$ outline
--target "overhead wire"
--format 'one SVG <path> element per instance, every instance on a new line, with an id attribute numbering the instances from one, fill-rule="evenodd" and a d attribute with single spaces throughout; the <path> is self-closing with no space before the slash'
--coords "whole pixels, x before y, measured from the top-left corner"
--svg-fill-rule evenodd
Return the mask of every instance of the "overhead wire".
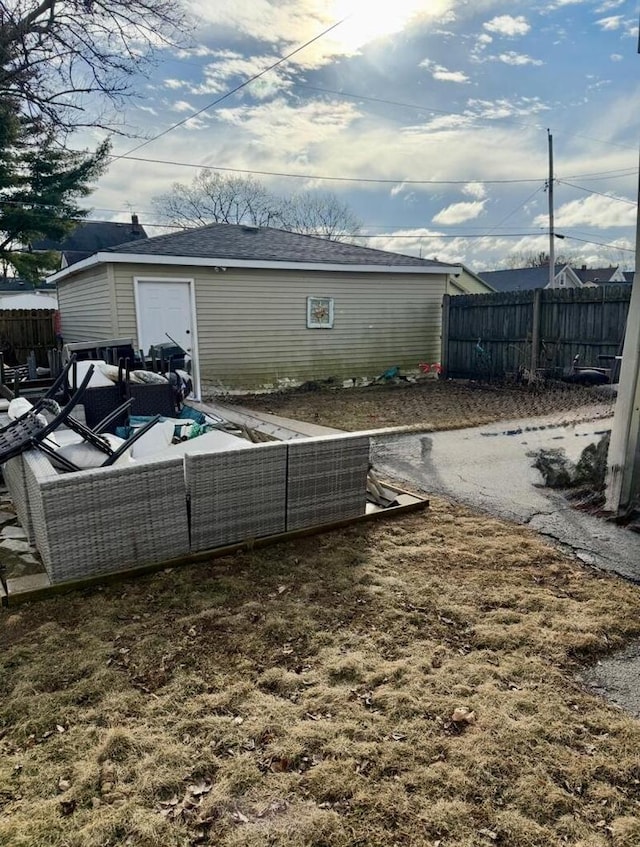
<path id="1" fill-rule="evenodd" d="M 556 179 L 556 182 L 563 184 L 590 194 L 597 195 L 609 199 L 628 204 L 632 206 L 637 206 L 637 202 L 629 198 L 624 198 L 590 189 L 575 184 L 566 180 Z"/>
<path id="2" fill-rule="evenodd" d="M 273 63 L 243 81 L 213 101 L 167 128 L 159 133 L 127 151 L 126 153 L 114 157 L 112 161 L 123 158 L 171 132 L 191 120 L 219 104 L 264 75 L 287 61 L 292 57 L 323 37 L 346 21 L 351 16 L 346 16 L 341 19 Z"/>

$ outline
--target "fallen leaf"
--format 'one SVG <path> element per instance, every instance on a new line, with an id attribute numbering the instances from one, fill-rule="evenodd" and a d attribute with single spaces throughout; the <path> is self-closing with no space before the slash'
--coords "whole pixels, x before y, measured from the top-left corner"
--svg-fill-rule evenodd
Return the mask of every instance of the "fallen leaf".
<path id="1" fill-rule="evenodd" d="M 237 809 L 232 815 L 233 819 L 237 822 L 242 823 L 249 823 L 249 818 Z"/>
<path id="2" fill-rule="evenodd" d="M 393 733 L 392 733 L 391 737 L 394 741 L 398 741 L 405 740 L 407 736 L 404 734 L 399 732 L 395 732 Z"/>
<path id="3" fill-rule="evenodd" d="M 474 711 L 472 711 L 465 707 L 457 707 L 451 716 L 451 720 L 455 723 L 460 724 L 464 723 L 471 724 L 475 723 L 476 719 L 476 715 Z"/>
<path id="4" fill-rule="evenodd" d="M 203 780 L 196 784 L 189 786 L 188 790 L 192 795 L 196 797 L 209 793 L 211 790 L 211 784 Z"/>
<path id="5" fill-rule="evenodd" d="M 498 838 L 498 833 L 494 831 L 487 828 L 483 828 L 478 831 L 478 834 L 485 836 L 489 838 L 493 841 L 496 841 Z"/>
<path id="6" fill-rule="evenodd" d="M 76 800 L 65 800 L 60 802 L 60 810 L 62 815 L 65 816 L 71 815 L 76 809 Z"/>
<path id="7" fill-rule="evenodd" d="M 58 789 L 63 792 L 68 790 L 71 786 L 71 782 L 67 779 L 61 777 L 58 783 Z"/>
<path id="8" fill-rule="evenodd" d="M 63 733 L 66 732 L 66 728 L 63 726 L 59 724 L 56 725 L 56 729 L 59 733 Z"/>

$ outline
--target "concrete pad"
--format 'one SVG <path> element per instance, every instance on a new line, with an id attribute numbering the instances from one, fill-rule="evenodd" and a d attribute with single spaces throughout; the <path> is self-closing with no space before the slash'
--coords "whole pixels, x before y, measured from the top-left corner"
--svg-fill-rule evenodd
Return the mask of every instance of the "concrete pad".
<path id="1" fill-rule="evenodd" d="M 35 574 L 11 578 L 6 579 L 7 599 L 9 605 L 17 601 L 21 602 L 39 598 L 48 594 L 51 587 L 51 583 L 46 573 L 39 573 Z"/>
<path id="2" fill-rule="evenodd" d="M 247 427 L 272 436 L 280 440 L 288 440 L 308 436 L 316 436 L 338 434 L 342 431 L 339 430 L 256 411 L 240 406 L 229 406 L 217 401 L 209 401 L 205 403 L 189 401 L 190 405 L 204 413 L 209 413 L 223 418 L 233 423 Z"/>

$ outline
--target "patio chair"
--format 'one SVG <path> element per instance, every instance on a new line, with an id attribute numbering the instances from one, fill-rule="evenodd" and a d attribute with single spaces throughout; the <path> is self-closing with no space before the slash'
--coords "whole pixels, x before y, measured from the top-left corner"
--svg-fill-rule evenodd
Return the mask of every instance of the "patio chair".
<path id="1" fill-rule="evenodd" d="M 100 466 L 105 467 L 114 464 L 131 446 L 160 420 L 160 415 L 155 416 L 144 426 L 138 429 L 115 450 L 108 441 L 100 435 L 112 420 L 130 406 L 132 400 L 127 400 L 100 422 L 95 428 L 91 429 L 75 418 L 71 413 L 82 397 L 90 381 L 93 371 L 92 365 L 87 371 L 81 383 L 67 404 L 61 409 L 50 395 L 43 398 L 30 410 L 0 430 L 0 464 L 31 448 L 39 449 L 68 471 L 79 471 L 80 467 L 58 452 L 47 439 L 54 431 L 64 424 L 86 441 L 105 454 L 105 459 Z M 45 409 L 53 414 L 53 419 L 47 424 L 43 423 L 41 413 Z M 52 395 L 51 388 L 48 394 Z"/>
<path id="2" fill-rule="evenodd" d="M 42 397 L 37 400 L 28 411 L 19 417 L 0 428 L 0 434 L 11 428 L 20 421 L 30 416 L 35 416 L 44 410 L 66 384 L 67 376 L 76 358 L 72 358 L 67 364 Z M 76 398 L 74 405 L 79 401 Z M 85 389 L 88 383 L 88 379 L 85 386 Z"/>

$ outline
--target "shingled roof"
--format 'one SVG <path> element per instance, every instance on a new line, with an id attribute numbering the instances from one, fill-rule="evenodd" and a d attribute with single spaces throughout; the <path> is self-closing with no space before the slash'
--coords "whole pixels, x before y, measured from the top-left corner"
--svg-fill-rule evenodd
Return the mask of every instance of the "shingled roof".
<path id="1" fill-rule="evenodd" d="M 74 264 L 102 250 L 124 243 L 137 243 L 141 240 L 147 240 L 147 235 L 144 229 L 138 222 L 137 216 L 133 215 L 131 221 L 126 223 L 107 221 L 86 221 L 80 224 L 69 234 L 59 241 L 48 239 L 42 239 L 32 243 L 33 251 L 55 250 L 61 253 L 67 266 Z"/>
<path id="2" fill-rule="evenodd" d="M 143 241 L 111 247 L 100 252 L 146 256 L 164 256 L 219 260 L 241 260 L 245 261 L 343 265 L 372 265 L 406 267 L 442 268 L 444 263 L 322 238 L 273 228 L 226 224 L 212 224 L 207 226 L 149 238 Z"/>
<path id="3" fill-rule="evenodd" d="M 498 292 L 528 290 L 546 287 L 549 282 L 549 268 L 543 266 L 478 272 L 481 279 L 491 286 Z M 554 273 L 558 274 L 562 269 L 563 265 L 556 265 Z"/>

